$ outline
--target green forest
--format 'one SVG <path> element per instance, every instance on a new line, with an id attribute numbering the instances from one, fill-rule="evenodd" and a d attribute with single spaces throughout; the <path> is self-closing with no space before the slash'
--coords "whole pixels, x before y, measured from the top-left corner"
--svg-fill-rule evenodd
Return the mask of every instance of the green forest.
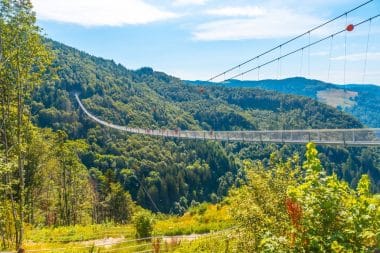
<path id="1" fill-rule="evenodd" d="M 352 116 L 310 98 L 254 88 L 231 88 L 219 86 L 196 86 L 148 67 L 131 71 L 113 61 L 93 56 L 42 36 L 43 32 L 36 24 L 36 18 L 29 0 L 0 0 L 0 249 L 22 252 L 32 250 L 46 252 L 45 248 L 65 248 L 64 252 L 100 252 L 102 247 L 84 245 L 79 242 L 121 235 L 123 240 L 154 236 L 151 241 L 134 245 L 142 251 L 153 248 L 155 253 L 164 250 L 164 242 L 157 237 L 195 233 L 200 236 L 189 246 L 185 241 L 165 242 L 165 250 L 176 252 L 316 252 L 366 252 L 380 246 L 380 153 L 377 147 L 316 146 L 311 143 L 307 146 L 295 145 L 191 140 L 128 134 L 105 128 L 91 121 L 80 109 L 73 95 L 78 92 L 84 104 L 97 117 L 120 125 L 153 129 L 207 130 L 211 131 L 346 128 L 363 128 L 363 124 Z M 111 250 L 115 252 L 134 252 L 124 241 Z"/>

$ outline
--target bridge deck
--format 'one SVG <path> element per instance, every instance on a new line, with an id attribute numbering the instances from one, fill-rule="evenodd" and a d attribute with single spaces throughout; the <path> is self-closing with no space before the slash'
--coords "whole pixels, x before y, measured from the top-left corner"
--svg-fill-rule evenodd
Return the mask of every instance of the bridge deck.
<path id="1" fill-rule="evenodd" d="M 380 128 L 348 129 L 317 129 L 295 130 L 252 131 L 194 131 L 184 130 L 150 129 L 134 128 L 117 125 L 104 121 L 91 114 L 84 106 L 81 102 L 78 95 L 75 94 L 76 99 L 80 107 L 89 118 L 98 123 L 104 126 L 118 130 L 132 133 L 156 136 L 190 139 L 210 140 L 229 141 L 238 141 L 264 143 L 279 143 L 302 144 L 310 142 L 323 145 L 336 145 L 359 146 L 376 146 L 380 145 Z"/>

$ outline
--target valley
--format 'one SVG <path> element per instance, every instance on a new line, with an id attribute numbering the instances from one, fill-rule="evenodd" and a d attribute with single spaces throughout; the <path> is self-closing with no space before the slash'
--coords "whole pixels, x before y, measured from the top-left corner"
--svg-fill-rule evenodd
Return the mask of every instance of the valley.
<path id="1" fill-rule="evenodd" d="M 60 13 L 70 1 L 55 3 L 13 0 L 0 0 L 0 252 L 8 253 L 43 252 L 251 252 L 375 252 L 380 248 L 380 157 L 379 86 L 362 84 L 338 85 L 300 77 L 265 79 L 256 81 L 228 79 L 223 82 L 213 81 L 252 61 L 248 60 L 205 81 L 187 81 L 151 67 L 140 67 L 133 70 L 114 60 L 96 56 L 86 52 L 96 52 L 95 47 L 84 51 L 50 38 L 44 34 L 41 25 L 71 29 L 78 39 L 88 40 L 75 31 L 94 32 L 94 38 L 111 30 L 112 22 L 100 27 L 91 23 L 79 29 L 75 17 L 67 25 L 64 16 L 79 10 L 74 8 L 60 17 L 60 24 L 50 23 L 55 13 Z M 277 63 L 277 73 L 280 78 L 282 59 L 300 51 L 303 63 L 304 50 L 328 39 L 332 48 L 333 37 L 345 34 L 345 51 L 347 46 L 347 33 L 355 31 L 363 24 L 372 24 L 379 15 L 366 15 L 362 21 L 347 23 L 348 14 L 369 4 L 371 0 L 260 55 L 253 60 L 280 48 L 280 55 L 267 62 L 263 61 L 241 75 L 263 67 L 271 63 Z M 331 35 L 312 42 L 310 33 L 344 16 L 347 25 Z M 150 15 L 180 17 L 159 10 L 142 1 L 122 2 L 135 10 L 146 9 Z M 281 51 L 285 45 L 308 34 L 308 44 L 288 53 Z M 164 46 L 158 42 L 154 47 L 139 45 L 137 52 L 154 54 L 154 50 Z M 89 18 L 93 7 L 100 8 L 92 3 L 83 1 L 83 19 Z M 365 61 L 372 60 L 369 43 L 369 28 Z M 39 13 L 44 6 L 50 8 L 48 19 Z M 193 45 L 206 45 L 210 41 L 192 40 Z M 173 3 L 174 8 L 184 8 L 188 3 Z M 344 58 L 344 81 L 346 76 L 347 53 Z M 114 6 L 109 5 L 96 11 L 107 11 Z M 133 23 L 139 29 L 150 24 Z M 165 61 L 165 56 L 160 54 L 160 60 Z M 117 29 L 124 29 L 123 23 Z"/>

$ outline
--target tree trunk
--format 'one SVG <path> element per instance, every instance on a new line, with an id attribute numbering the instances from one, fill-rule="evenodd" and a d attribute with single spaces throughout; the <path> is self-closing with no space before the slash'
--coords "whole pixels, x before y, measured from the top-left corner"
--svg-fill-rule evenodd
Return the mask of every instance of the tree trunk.
<path id="1" fill-rule="evenodd" d="M 1 105 L 2 111 L 2 130 L 1 128 L 2 133 L 4 149 L 4 160 L 5 164 L 9 164 L 9 152 L 10 150 L 8 138 L 8 131 L 7 124 L 8 126 L 8 121 L 10 118 L 10 97 L 9 99 L 10 94 L 8 94 L 6 90 L 6 87 L 3 86 L 2 93 Z M 15 229 L 16 245 L 17 243 L 17 238 L 19 238 L 19 232 L 17 229 L 17 209 L 15 205 L 15 199 L 13 193 L 11 182 L 11 177 L 10 173 L 6 173 L 4 179 L 6 184 L 10 186 L 8 192 L 9 197 L 11 201 L 12 217 L 14 221 L 15 225 Z"/>
<path id="2" fill-rule="evenodd" d="M 24 223 L 24 168 L 22 146 L 22 131 L 23 123 L 22 119 L 23 115 L 23 98 L 22 100 L 23 92 L 23 87 L 21 78 L 20 73 L 21 75 L 20 64 L 19 66 L 20 61 L 18 56 L 17 63 L 17 85 L 18 89 L 17 90 L 17 152 L 19 180 L 19 220 L 16 225 L 18 232 L 18 239 L 16 236 L 16 247 L 18 251 L 22 247 L 24 230 L 23 221 Z"/>

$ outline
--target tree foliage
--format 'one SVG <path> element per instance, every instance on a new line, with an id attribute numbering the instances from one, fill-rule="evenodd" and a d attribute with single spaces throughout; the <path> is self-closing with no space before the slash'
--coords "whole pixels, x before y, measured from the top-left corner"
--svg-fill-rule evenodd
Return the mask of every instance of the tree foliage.
<path id="1" fill-rule="evenodd" d="M 136 237 L 139 238 L 146 238 L 151 237 L 153 231 L 154 219 L 152 215 L 147 211 L 139 211 L 135 216 L 133 222 L 136 229 Z"/>
<path id="2" fill-rule="evenodd" d="M 25 171 L 24 169 L 26 152 L 26 140 L 28 137 L 30 125 L 30 120 L 27 106 L 25 101 L 30 98 L 31 91 L 42 82 L 53 56 L 41 40 L 39 27 L 35 25 L 35 15 L 32 10 L 32 6 L 30 0 L 2 0 L 0 3 L 0 61 L 1 121 L 1 151 L 3 152 L 5 168 L 10 166 L 6 165 L 15 160 L 17 166 L 3 175 L 3 179 L 8 185 L 7 198 L 11 203 L 5 206 L 11 207 L 12 219 L 14 226 L 13 234 L 14 234 L 16 248 L 21 248 L 23 240 L 24 207 L 25 203 Z M 4 239 L 3 243 L 7 243 Z"/>
<path id="3" fill-rule="evenodd" d="M 103 128 L 86 118 L 73 100 L 72 92 L 80 92 L 86 107 L 99 117 L 116 124 L 157 129 L 190 129 L 221 130 L 362 127 L 361 123 L 348 115 L 309 99 L 256 89 L 234 89 L 223 87 L 202 88 L 188 85 L 176 78 L 145 68 L 133 71 L 111 61 L 98 58 L 56 42 L 41 38 L 29 0 L 0 0 L 0 114 L 0 227 L 2 248 L 21 248 L 23 239 L 23 224 L 26 222 L 33 226 L 66 226 L 80 224 L 111 222 L 125 224 L 132 220 L 136 202 L 143 207 L 158 212 L 182 214 L 190 207 L 205 201 L 218 202 L 227 194 L 230 188 L 244 185 L 248 178 L 249 183 L 235 194 L 245 197 L 241 208 L 235 209 L 238 221 L 264 233 L 252 234 L 245 230 L 250 240 L 242 242 L 242 249 L 248 245 L 258 250 L 288 245 L 294 248 L 310 246 L 317 235 L 310 229 L 313 238 L 302 239 L 300 233 L 308 228 L 302 219 L 307 217 L 304 208 L 311 209 L 318 205 L 316 201 L 330 205 L 329 198 L 338 202 L 340 196 L 318 180 L 336 184 L 339 191 L 350 200 L 351 192 L 336 177 L 343 178 L 352 185 L 359 185 L 357 192 L 363 200 L 354 199 L 366 210 L 373 208 L 373 199 L 366 189 L 370 186 L 365 179 L 360 180 L 360 175 L 366 172 L 375 183 L 373 189 L 379 189 L 380 171 L 380 157 L 377 149 L 323 147 L 318 155 L 310 147 L 306 158 L 292 157 L 294 151 L 303 151 L 303 147 L 238 143 L 218 143 L 210 141 L 179 140 L 126 134 Z M 316 188 L 310 188 L 316 199 L 310 199 L 303 195 L 301 187 L 309 187 L 307 183 L 314 177 L 320 190 L 333 195 L 321 200 Z M 345 247 L 345 242 L 334 237 L 324 246 Z M 359 237 L 374 241 L 373 230 L 367 228 Z M 264 162 L 240 164 L 245 158 Z M 149 225 L 142 215 L 138 216 L 145 228 Z M 249 192 L 261 192 L 265 198 L 258 194 L 253 199 Z M 301 172 L 300 164 L 305 160 L 305 170 Z M 148 229 L 142 231 L 139 236 L 150 234 Z M 326 235 L 334 228 L 326 226 Z M 262 170 L 266 166 L 273 167 L 271 171 Z M 50 67 L 53 53 L 57 56 Z M 255 174 L 246 168 L 255 167 Z M 56 70 L 58 78 L 52 78 Z M 335 172 L 337 176 L 327 177 Z M 335 207 L 339 214 L 341 207 Z"/>
<path id="4" fill-rule="evenodd" d="M 289 159 L 285 162 L 278 162 L 269 170 L 264 170 L 260 164 L 254 165 L 246 162 L 246 167 L 249 172 L 249 183 L 242 188 L 232 192 L 231 197 L 234 201 L 233 207 L 233 215 L 240 225 L 238 243 L 240 252 L 367 252 L 380 246 L 379 234 L 380 220 L 380 202 L 378 197 L 370 194 L 370 181 L 367 175 L 362 176 L 356 189 L 351 189 L 346 182 L 339 180 L 335 174 L 328 176 L 318 158 L 318 154 L 314 144 L 310 143 L 307 148 L 306 159 L 301 168 L 298 164 L 298 158 Z"/>

